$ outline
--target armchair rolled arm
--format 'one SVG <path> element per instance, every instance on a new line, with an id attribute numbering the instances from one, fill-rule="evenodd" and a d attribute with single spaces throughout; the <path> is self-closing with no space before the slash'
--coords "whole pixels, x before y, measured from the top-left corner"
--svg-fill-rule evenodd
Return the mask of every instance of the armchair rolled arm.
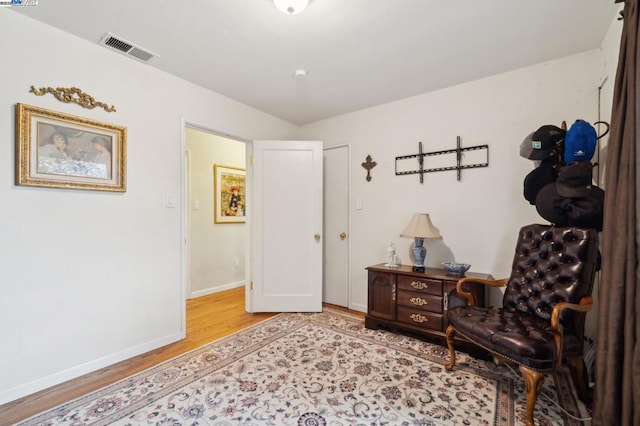
<path id="1" fill-rule="evenodd" d="M 571 303 L 567 302 L 563 302 L 556 304 L 552 312 L 551 317 L 551 326 L 553 330 L 561 332 L 561 325 L 559 319 L 560 315 L 564 309 L 569 309 L 580 312 L 587 312 L 591 310 L 593 306 L 593 300 L 591 296 L 586 296 L 581 299 L 578 304 Z"/>
<path id="2" fill-rule="evenodd" d="M 560 314 L 566 309 L 570 309 L 579 312 L 587 312 L 591 310 L 593 306 L 593 299 L 589 295 L 581 299 L 578 304 L 566 302 L 561 302 L 555 305 L 551 315 L 551 327 L 554 332 L 554 339 L 558 352 L 557 361 L 557 365 L 560 365 L 562 359 L 563 343 L 563 330 L 562 325 L 560 322 Z"/>
<path id="3" fill-rule="evenodd" d="M 475 305 L 475 301 L 473 295 L 462 288 L 465 283 L 475 283 L 493 287 L 500 287 L 505 286 L 508 281 L 508 278 L 497 280 L 489 280 L 477 278 L 469 277 L 459 279 L 456 285 L 456 290 L 459 295 L 465 298 L 470 305 Z"/>

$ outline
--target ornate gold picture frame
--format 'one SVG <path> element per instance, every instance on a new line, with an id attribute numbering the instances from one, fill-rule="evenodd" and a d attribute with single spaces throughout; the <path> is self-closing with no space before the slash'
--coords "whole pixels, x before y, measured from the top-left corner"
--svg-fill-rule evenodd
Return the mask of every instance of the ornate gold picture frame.
<path id="1" fill-rule="evenodd" d="M 16 185 L 121 192 L 126 192 L 126 127 L 97 121 L 18 103 L 16 107 Z"/>
<path id="2" fill-rule="evenodd" d="M 246 206 L 246 173 L 245 169 L 228 166 L 219 165 L 215 164 L 214 169 L 214 223 L 218 224 L 227 223 L 242 223 L 246 222 L 245 216 Z"/>

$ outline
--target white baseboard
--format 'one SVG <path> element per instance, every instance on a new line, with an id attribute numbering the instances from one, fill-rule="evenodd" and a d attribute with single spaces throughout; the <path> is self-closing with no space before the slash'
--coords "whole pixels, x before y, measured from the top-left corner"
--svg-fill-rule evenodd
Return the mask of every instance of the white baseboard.
<path id="1" fill-rule="evenodd" d="M 367 313 L 367 306 L 359 304 L 350 304 L 349 309 L 356 311 Z"/>
<path id="2" fill-rule="evenodd" d="M 244 286 L 246 281 L 237 282 L 226 284 L 198 291 L 192 292 L 190 298 L 194 298 L 203 296 L 235 288 Z"/>
<path id="3" fill-rule="evenodd" d="M 8 390 L 0 391 L 0 405 L 4 404 L 29 395 L 42 390 L 95 371 L 122 361 L 175 342 L 185 338 L 185 331 L 181 331 L 150 342 L 145 343 L 120 352 L 116 353 L 85 363 L 18 386 Z"/>

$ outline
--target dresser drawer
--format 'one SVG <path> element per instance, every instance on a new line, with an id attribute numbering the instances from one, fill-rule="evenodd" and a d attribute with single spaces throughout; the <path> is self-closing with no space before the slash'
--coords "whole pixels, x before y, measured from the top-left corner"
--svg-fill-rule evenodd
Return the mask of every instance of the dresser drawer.
<path id="1" fill-rule="evenodd" d="M 398 307 L 397 320 L 400 322 L 426 329 L 442 331 L 442 324 L 443 318 L 441 314 L 433 313 L 421 310 L 404 307 Z"/>
<path id="2" fill-rule="evenodd" d="M 398 305 L 416 309 L 438 313 L 442 313 L 443 309 L 443 298 L 441 297 L 414 291 L 399 290 L 398 293 Z"/>
<path id="3" fill-rule="evenodd" d="M 429 294 L 437 296 L 442 296 L 443 281 L 415 277 L 398 275 L 397 280 L 398 290 L 418 291 L 425 294 Z"/>

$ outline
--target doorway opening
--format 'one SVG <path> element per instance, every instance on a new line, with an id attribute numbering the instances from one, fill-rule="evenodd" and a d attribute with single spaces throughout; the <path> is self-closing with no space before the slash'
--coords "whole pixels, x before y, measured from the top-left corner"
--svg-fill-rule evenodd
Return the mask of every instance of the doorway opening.
<path id="1" fill-rule="evenodd" d="M 230 217 L 230 210 L 222 210 L 222 202 L 229 202 L 227 192 L 231 190 L 226 181 L 220 179 L 222 171 L 238 171 L 238 176 L 242 175 L 246 167 L 247 142 L 237 138 L 184 123 L 184 179 L 185 245 L 184 274 L 187 299 L 245 286 L 246 276 L 247 239 L 243 211 L 238 212 L 237 206 L 242 207 L 244 188 L 239 188 L 238 194 L 234 195 L 234 213 L 242 216 Z M 220 215 L 215 214 L 224 211 L 224 221 L 220 221 Z M 237 182 L 239 187 L 244 182 Z"/>

